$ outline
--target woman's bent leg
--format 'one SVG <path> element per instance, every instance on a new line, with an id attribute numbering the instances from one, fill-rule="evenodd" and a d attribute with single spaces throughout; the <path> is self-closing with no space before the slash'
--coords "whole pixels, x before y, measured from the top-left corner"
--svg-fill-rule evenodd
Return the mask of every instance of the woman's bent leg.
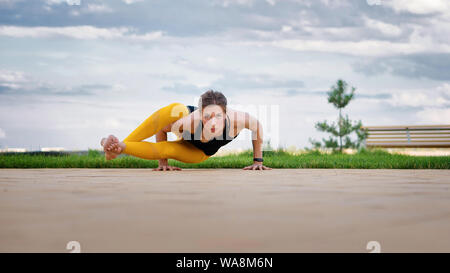
<path id="1" fill-rule="evenodd" d="M 122 141 L 126 142 L 129 141 L 136 142 L 141 141 L 150 137 L 154 135 L 158 132 L 164 127 L 173 122 L 189 114 L 189 109 L 184 104 L 180 103 L 173 103 L 160 109 L 155 112 L 143 122 L 128 136 Z"/>
<path id="2" fill-rule="evenodd" d="M 196 147 L 194 145 L 183 139 L 173 141 L 168 141 L 169 145 L 165 151 L 165 155 L 169 158 L 177 160 L 186 163 L 199 163 L 209 158 L 211 156 L 206 155 L 203 151 Z"/>
<path id="3" fill-rule="evenodd" d="M 126 146 L 122 153 L 124 153 L 146 159 L 164 159 L 165 151 L 168 147 L 165 141 L 156 143 L 141 141 L 154 135 L 164 127 L 189 114 L 189 109 L 184 104 L 178 103 L 173 103 L 160 109 L 155 112 L 142 123 L 127 137 L 123 141 Z"/>
<path id="4" fill-rule="evenodd" d="M 190 143 L 182 139 L 181 140 L 171 141 L 163 141 L 155 143 L 147 142 L 143 141 L 139 142 L 126 142 L 126 153 L 140 158 L 152 160 L 163 159 L 167 158 L 174 159 L 186 163 L 198 163 L 203 161 L 209 158 L 209 156 L 205 155 L 204 152 L 194 146 Z"/>

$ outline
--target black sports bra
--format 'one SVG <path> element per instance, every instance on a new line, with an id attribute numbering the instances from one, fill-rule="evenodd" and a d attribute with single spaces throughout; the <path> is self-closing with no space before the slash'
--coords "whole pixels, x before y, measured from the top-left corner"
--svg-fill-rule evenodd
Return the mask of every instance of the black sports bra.
<path id="1" fill-rule="evenodd" d="M 191 142 L 195 146 L 203 151 L 206 155 L 211 156 L 215 154 L 219 149 L 221 147 L 225 145 L 230 142 L 240 134 L 238 133 L 234 138 L 229 135 L 229 127 L 230 129 L 229 123 L 226 118 L 225 121 L 225 128 L 222 135 L 214 138 L 207 142 L 202 142 L 201 139 L 202 128 L 199 128 L 202 126 L 201 121 L 195 130 L 195 135 L 186 130 L 184 130 L 182 135 L 184 140 Z M 187 105 L 190 113 L 191 113 L 199 107 Z M 229 120 L 228 114 L 227 116 L 228 120 Z"/>

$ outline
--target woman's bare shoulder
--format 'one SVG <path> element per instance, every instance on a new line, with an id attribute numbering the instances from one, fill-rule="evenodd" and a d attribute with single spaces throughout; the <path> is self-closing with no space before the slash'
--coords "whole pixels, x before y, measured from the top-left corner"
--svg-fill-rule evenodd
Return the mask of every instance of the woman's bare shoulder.
<path id="1" fill-rule="evenodd" d="M 229 116 L 231 124 L 233 124 L 235 129 L 239 132 L 243 128 L 245 127 L 245 123 L 247 112 L 233 109 L 227 107 L 227 115 Z"/>
<path id="2" fill-rule="evenodd" d="M 228 107 L 227 109 L 227 113 L 231 120 L 232 118 L 237 121 L 241 121 L 245 120 L 245 116 L 249 114 L 248 113 L 244 111 L 236 110 Z"/>

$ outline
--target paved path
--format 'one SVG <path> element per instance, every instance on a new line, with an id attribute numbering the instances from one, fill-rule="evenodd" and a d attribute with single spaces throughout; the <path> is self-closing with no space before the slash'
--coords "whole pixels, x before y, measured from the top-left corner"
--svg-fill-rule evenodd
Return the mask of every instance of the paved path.
<path id="1" fill-rule="evenodd" d="M 155 172 L 150 169 L 0 169 L 0 252 L 68 252 L 65 247 L 68 241 L 80 241 L 82 252 L 320 252 L 368 252 L 365 245 L 370 241 L 379 241 L 382 252 L 450 252 L 450 170 L 379 170 L 341 169 L 276 169 L 268 171 L 245 171 L 238 169 L 186 169 L 176 172 Z"/>

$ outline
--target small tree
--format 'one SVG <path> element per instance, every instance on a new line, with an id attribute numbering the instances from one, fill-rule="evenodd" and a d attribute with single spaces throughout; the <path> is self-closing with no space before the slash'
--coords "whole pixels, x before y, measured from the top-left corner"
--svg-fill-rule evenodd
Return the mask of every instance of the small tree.
<path id="1" fill-rule="evenodd" d="M 322 138 L 324 147 L 331 148 L 335 151 L 338 147 L 341 153 L 343 148 L 359 148 L 365 139 L 367 138 L 368 132 L 362 128 L 362 122 L 358 121 L 353 123 L 346 114 L 345 119 L 342 115 L 342 108 L 346 107 L 351 100 L 353 99 L 355 91 L 355 87 L 352 87 L 351 92 L 347 94 L 347 84 L 344 80 L 338 79 L 337 83 L 331 87 L 331 91 L 328 92 L 328 102 L 333 104 L 339 111 L 338 123 L 333 122 L 329 125 L 326 120 L 322 122 L 317 122 L 314 127 L 320 131 L 332 134 L 328 139 Z M 314 140 L 310 138 L 309 140 L 315 149 L 322 147 L 322 142 Z M 353 142 L 349 135 L 353 132 L 355 132 L 357 139 Z"/>

